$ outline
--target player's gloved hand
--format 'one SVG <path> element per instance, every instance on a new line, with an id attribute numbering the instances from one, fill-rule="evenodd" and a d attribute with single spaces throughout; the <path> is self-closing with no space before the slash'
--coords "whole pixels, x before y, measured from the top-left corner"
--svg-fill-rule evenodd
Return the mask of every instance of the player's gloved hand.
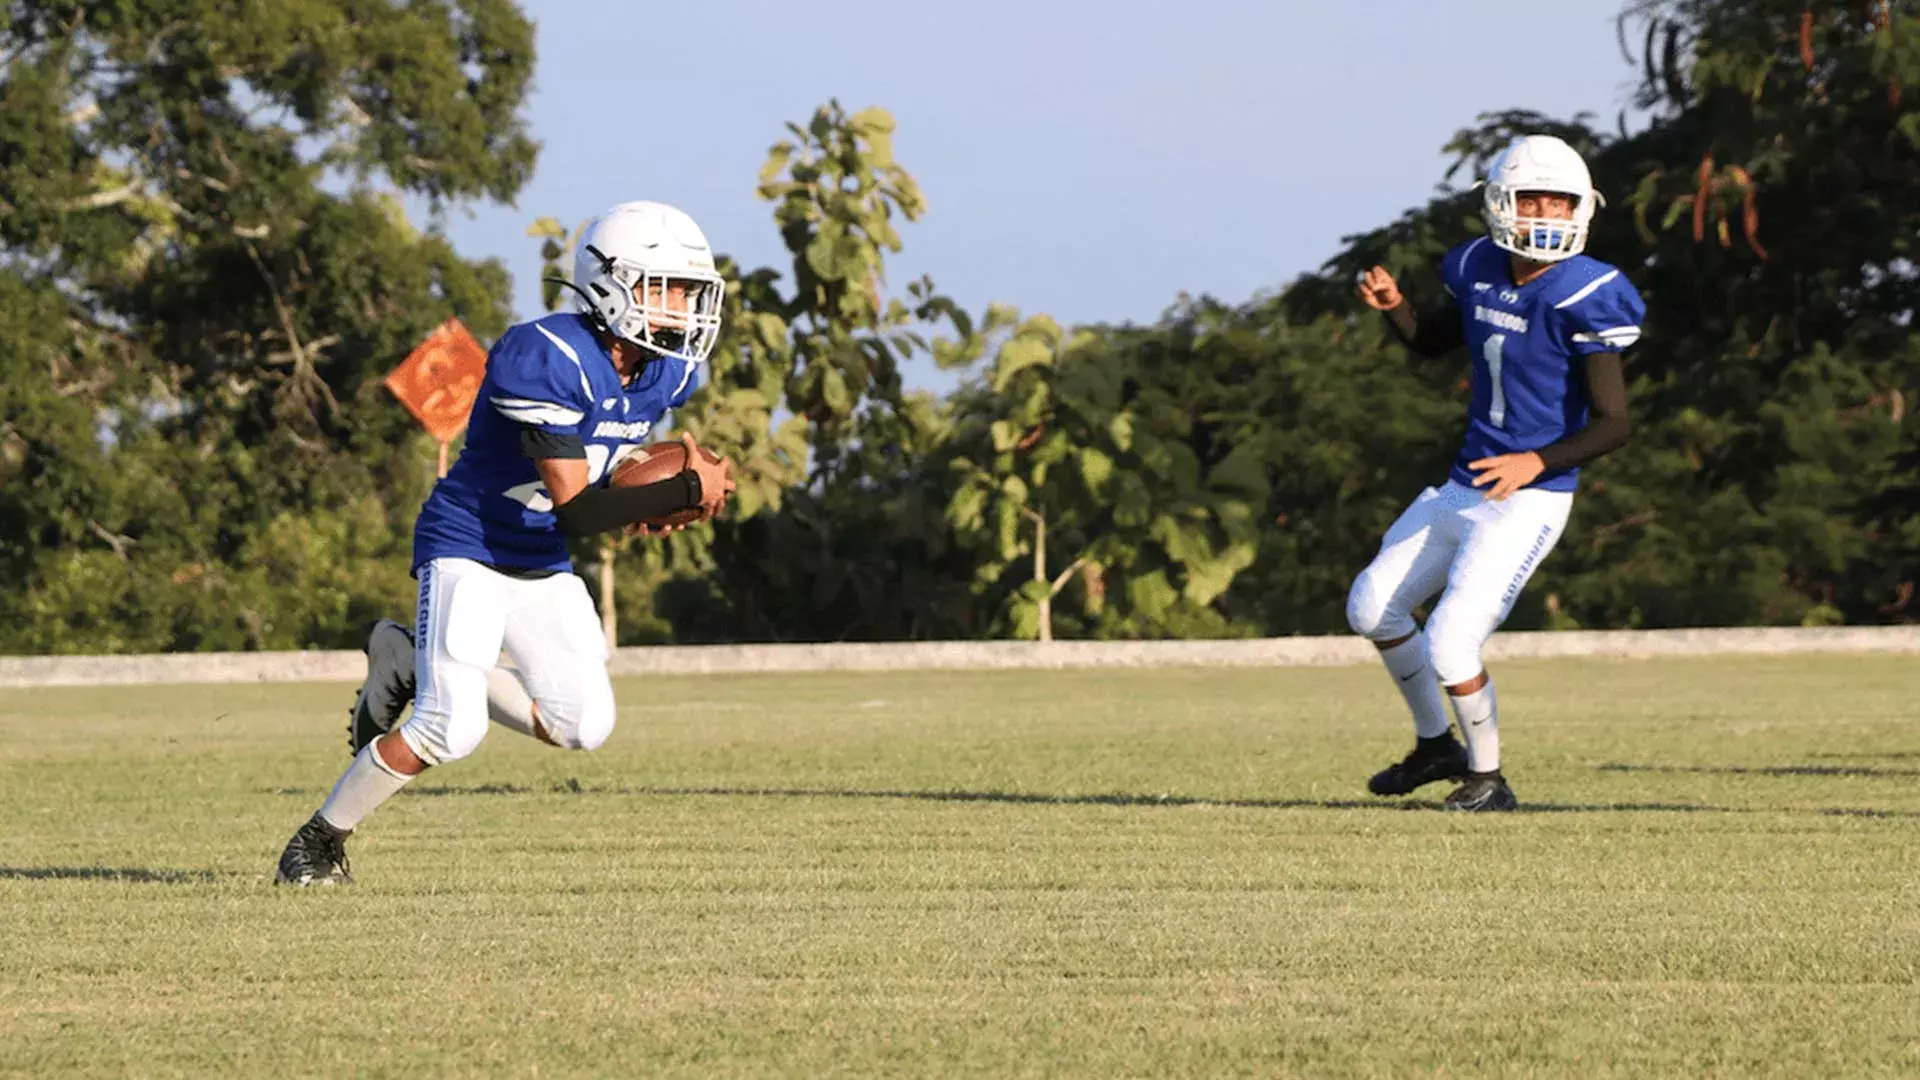
<path id="1" fill-rule="evenodd" d="M 722 507 L 727 497 L 736 487 L 731 475 L 731 461 L 708 454 L 699 448 L 690 433 L 682 433 L 681 440 L 687 451 L 688 466 L 700 477 L 702 520 L 713 517 Z"/>
<path id="2" fill-rule="evenodd" d="M 1492 486 L 1485 495 L 1489 501 L 1500 501 L 1537 479 L 1545 469 L 1545 464 L 1537 452 L 1529 451 L 1480 459 L 1469 463 L 1469 468 L 1475 471 L 1474 487 Z"/>
<path id="3" fill-rule="evenodd" d="M 1388 311 L 1402 303 L 1404 298 L 1392 274 L 1383 267 L 1376 265 L 1362 275 L 1357 286 L 1357 292 L 1362 301 L 1375 310 Z"/>

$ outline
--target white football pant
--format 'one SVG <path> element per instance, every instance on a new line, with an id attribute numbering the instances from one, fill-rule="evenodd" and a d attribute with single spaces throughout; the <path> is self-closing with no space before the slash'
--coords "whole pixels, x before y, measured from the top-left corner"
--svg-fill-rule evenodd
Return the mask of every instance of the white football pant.
<path id="1" fill-rule="evenodd" d="M 606 665 L 608 654 L 601 623 L 582 579 L 568 572 L 529 581 L 508 576 L 470 559 L 439 558 L 420 567 L 414 711 L 399 731 L 410 748 L 428 764 L 440 764 L 467 756 L 478 746 L 489 728 L 487 675 L 499 662 L 504 648 L 538 709 L 541 728 L 561 747 L 592 750 L 604 743 L 614 727 L 615 705 Z"/>
<path id="2" fill-rule="evenodd" d="M 1445 588 L 1426 623 L 1429 659 L 1437 677 L 1447 687 L 1467 682 L 1483 672 L 1482 649 L 1493 632 L 1505 620 L 1526 583 L 1560 538 L 1570 512 L 1573 493 L 1524 488 L 1498 503 L 1486 500 L 1481 490 L 1451 480 L 1443 487 L 1425 489 L 1387 531 L 1377 555 L 1352 585 L 1346 612 L 1352 630 L 1376 642 L 1393 641 L 1416 632 L 1412 611 Z"/>

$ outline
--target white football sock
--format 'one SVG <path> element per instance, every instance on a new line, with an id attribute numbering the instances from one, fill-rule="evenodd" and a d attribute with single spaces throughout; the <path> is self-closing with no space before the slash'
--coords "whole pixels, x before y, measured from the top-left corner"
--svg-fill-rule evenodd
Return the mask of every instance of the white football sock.
<path id="1" fill-rule="evenodd" d="M 533 712 L 534 704 L 516 672 L 496 666 L 487 673 L 487 702 L 489 719 L 494 723 L 524 735 L 537 738 Z"/>
<path id="2" fill-rule="evenodd" d="M 351 831 L 379 806 L 396 793 L 412 778 L 394 771 L 380 757 L 376 749 L 379 739 L 363 748 L 336 784 L 319 812 L 320 816 L 337 830 Z"/>
<path id="3" fill-rule="evenodd" d="M 1466 739 L 1470 770 L 1483 773 L 1497 771 L 1500 767 L 1497 716 L 1497 701 L 1493 684 L 1489 681 L 1480 689 L 1470 694 L 1451 697 L 1460 728 Z"/>
<path id="4" fill-rule="evenodd" d="M 1413 636 L 1397 645 L 1379 651 L 1381 658 L 1394 677 L 1413 715 L 1417 735 L 1422 738 L 1431 738 L 1446 734 L 1449 729 L 1449 720 L 1440 684 L 1428 661 L 1427 637 L 1417 630 Z"/>

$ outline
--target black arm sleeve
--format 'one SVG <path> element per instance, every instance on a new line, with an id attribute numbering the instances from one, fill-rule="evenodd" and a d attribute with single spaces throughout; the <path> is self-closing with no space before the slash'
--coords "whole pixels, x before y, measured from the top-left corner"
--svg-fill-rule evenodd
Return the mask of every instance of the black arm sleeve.
<path id="1" fill-rule="evenodd" d="M 662 481 L 643 486 L 611 488 L 588 487 L 553 510 L 562 529 L 572 536 L 582 537 L 609 531 L 700 505 L 702 494 L 698 473 L 688 470 Z"/>
<path id="2" fill-rule="evenodd" d="M 1632 431 L 1621 354 L 1614 352 L 1600 352 L 1586 356 L 1585 363 L 1590 400 L 1589 422 L 1581 430 L 1537 451 L 1547 470 L 1562 470 L 1585 464 L 1624 445 Z"/>
<path id="3" fill-rule="evenodd" d="M 585 445 L 577 435 L 553 433 L 531 425 L 523 425 L 521 440 L 524 455 L 534 460 L 547 459 L 586 459 Z"/>
<path id="4" fill-rule="evenodd" d="M 702 492 L 698 474 L 690 470 L 646 486 L 615 488 L 587 488 L 553 510 L 560 527 L 571 536 L 582 537 L 609 531 L 700 505 Z M 587 457 L 583 442 L 576 434 L 551 432 L 531 425 L 523 425 L 521 440 L 523 454 L 536 461 L 544 459 L 581 460 Z"/>
<path id="5" fill-rule="evenodd" d="M 1410 303 L 1403 299 L 1401 303 L 1383 313 L 1390 328 L 1403 345 L 1416 354 L 1428 358 L 1438 357 L 1465 344 L 1461 310 L 1456 301 L 1450 300 L 1442 309 L 1424 314 L 1417 314 Z"/>

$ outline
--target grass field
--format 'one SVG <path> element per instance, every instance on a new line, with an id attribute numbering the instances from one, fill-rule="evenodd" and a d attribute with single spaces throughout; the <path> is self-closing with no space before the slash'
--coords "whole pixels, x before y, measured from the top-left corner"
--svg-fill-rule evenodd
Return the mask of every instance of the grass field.
<path id="1" fill-rule="evenodd" d="M 271 862 L 344 765 L 345 687 L 311 685 L 10 691 L 0 712 L 0 1076 L 712 1076 L 717 1075 L 1920 1076 L 1920 657 L 1512 663 L 1499 668 L 1508 773 L 1528 812 L 1508 816 L 1441 814 L 1438 789 L 1412 806 L 1365 797 L 1364 778 L 1411 744 L 1399 699 L 1378 669 L 774 676 L 622 682 L 621 728 L 598 754 L 565 754 L 496 729 L 473 758 L 426 776 L 367 823 L 351 844 L 356 886 L 304 893 L 270 887 Z"/>

